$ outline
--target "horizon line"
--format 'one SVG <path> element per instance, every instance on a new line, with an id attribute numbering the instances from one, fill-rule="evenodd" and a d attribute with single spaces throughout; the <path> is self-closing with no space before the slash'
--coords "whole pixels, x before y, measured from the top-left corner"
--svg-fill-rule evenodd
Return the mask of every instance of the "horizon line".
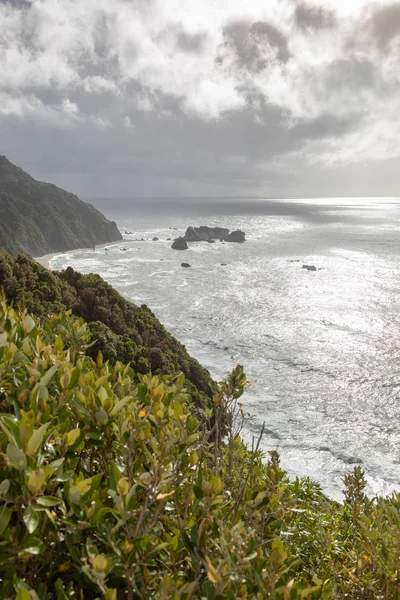
<path id="1" fill-rule="evenodd" d="M 400 199 L 400 195 L 382 196 L 377 196 L 372 194 L 370 195 L 347 195 L 341 196 L 319 195 L 307 196 L 303 195 L 297 196 L 237 196 L 230 195 L 224 196 L 190 196 L 186 195 L 182 196 L 97 196 L 93 195 L 89 196 L 81 196 L 88 199 L 107 200 L 141 200 L 145 199 L 150 200 L 183 200 L 187 199 L 196 200 L 202 200 L 206 199 L 211 200 L 230 200 L 296 200 L 341 199 L 362 199 L 366 198 L 387 199 Z"/>

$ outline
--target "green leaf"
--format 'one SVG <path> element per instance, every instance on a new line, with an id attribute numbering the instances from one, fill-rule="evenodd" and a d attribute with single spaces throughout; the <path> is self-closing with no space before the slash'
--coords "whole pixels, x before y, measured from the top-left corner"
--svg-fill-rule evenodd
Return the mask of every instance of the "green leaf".
<path id="1" fill-rule="evenodd" d="M 98 390 L 97 393 L 102 403 L 104 403 L 106 399 L 110 396 L 102 385 Z"/>
<path id="2" fill-rule="evenodd" d="M 7 436 L 10 443 L 18 446 L 20 443 L 20 439 L 19 426 L 11 418 L 7 417 L 3 417 L 0 421 L 0 426 L 1 428 Z"/>
<path id="3" fill-rule="evenodd" d="M 74 474 L 74 471 L 70 470 L 63 473 L 56 477 L 55 478 L 56 481 L 60 482 L 64 482 L 69 481 Z"/>
<path id="4" fill-rule="evenodd" d="M 67 446 L 73 446 L 80 436 L 81 434 L 81 429 L 80 431 L 79 427 L 68 432 L 67 437 Z"/>
<path id="5" fill-rule="evenodd" d="M 79 379 L 81 374 L 81 370 L 77 367 L 75 367 L 72 372 L 71 377 L 69 384 L 68 389 L 71 390 L 75 387 Z"/>
<path id="6" fill-rule="evenodd" d="M 32 472 L 30 476 L 29 477 L 28 482 L 27 484 L 30 491 L 34 494 L 35 494 L 41 489 L 43 485 L 46 481 L 46 474 L 44 470 L 43 469 L 39 469 L 33 472 Z"/>
<path id="7" fill-rule="evenodd" d="M 8 491 L 10 486 L 10 482 L 9 479 L 4 479 L 0 484 L 0 495 L 4 495 L 7 494 Z"/>
<path id="8" fill-rule="evenodd" d="M 0 532 L 1 536 L 4 533 L 8 526 L 10 519 L 11 519 L 12 511 L 11 509 L 4 506 L 0 513 Z"/>
<path id="9" fill-rule="evenodd" d="M 7 457 L 11 466 L 21 471 L 26 469 L 27 465 L 27 460 L 24 452 L 12 444 L 8 444 L 6 451 Z"/>
<path id="10" fill-rule="evenodd" d="M 56 470 L 64 463 L 65 459 L 66 458 L 61 458 L 53 461 L 47 466 L 51 467 L 53 469 L 53 473 Z"/>
<path id="11" fill-rule="evenodd" d="M 23 516 L 23 520 L 30 534 L 34 533 L 39 524 L 39 516 L 33 508 L 32 506 L 28 506 Z"/>
<path id="12" fill-rule="evenodd" d="M 202 489 L 199 487 L 195 485 L 193 485 L 193 491 L 195 495 L 195 497 L 199 500 L 200 500 L 204 497 L 204 493 Z"/>
<path id="13" fill-rule="evenodd" d="M 118 481 L 117 486 L 117 491 L 121 496 L 125 496 L 128 493 L 129 489 L 129 482 L 127 477 L 123 477 Z"/>
<path id="14" fill-rule="evenodd" d="M 17 593 L 16 596 L 16 600 L 32 600 L 32 598 L 28 590 L 23 588 L 20 588 Z"/>
<path id="15" fill-rule="evenodd" d="M 117 402 L 113 408 L 110 413 L 110 416 L 113 417 L 132 399 L 129 397 L 125 397 Z"/>
<path id="16" fill-rule="evenodd" d="M 109 470 L 110 475 L 109 475 L 111 487 L 114 489 L 116 489 L 117 484 L 119 480 L 122 476 L 121 472 L 115 463 L 116 462 L 111 462 L 111 464 Z"/>
<path id="17" fill-rule="evenodd" d="M 45 544 L 39 539 L 37 538 L 29 538 L 26 543 L 26 546 L 25 546 L 20 550 L 19 555 L 24 555 L 22 554 L 28 553 L 33 555 L 37 555 L 42 553 L 46 548 Z"/>
<path id="18" fill-rule="evenodd" d="M 54 496 L 50 496 L 49 495 L 45 496 L 41 496 L 36 499 L 36 502 L 41 505 L 47 507 L 51 507 L 59 505 L 62 501 L 58 498 Z"/>
<path id="19" fill-rule="evenodd" d="M 54 365 L 43 375 L 40 381 L 42 385 L 43 384 L 45 386 L 49 383 L 51 379 L 58 370 L 59 368 L 58 366 Z"/>
<path id="20" fill-rule="evenodd" d="M 34 455 L 38 449 L 48 428 L 51 423 L 47 423 L 36 429 L 30 439 L 26 447 L 26 454 L 30 457 Z"/>

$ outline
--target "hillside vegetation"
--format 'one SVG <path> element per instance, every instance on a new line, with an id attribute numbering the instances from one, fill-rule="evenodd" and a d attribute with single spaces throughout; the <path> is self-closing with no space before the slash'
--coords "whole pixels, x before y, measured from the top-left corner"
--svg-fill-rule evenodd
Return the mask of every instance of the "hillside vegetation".
<path id="1" fill-rule="evenodd" d="M 43 317 L 50 313 L 70 309 L 88 323 L 88 331 L 93 345 L 87 351 L 94 358 L 100 350 L 105 358 L 113 364 L 118 360 L 131 364 L 136 374 L 147 374 L 150 370 L 154 374 L 171 374 L 180 371 L 184 373 L 188 390 L 193 404 L 197 407 L 199 416 L 209 404 L 212 396 L 212 382 L 209 374 L 196 360 L 189 356 L 184 346 L 173 337 L 161 324 L 145 304 L 140 307 L 126 300 L 99 276 L 94 274 L 82 275 L 69 268 L 60 273 L 52 273 L 37 263 L 21 255 L 15 258 L 0 252 L 0 285 L 4 290 L 6 300 L 16 306 L 22 306 L 35 315 Z"/>
<path id="2" fill-rule="evenodd" d="M 21 600 L 130 599 L 283 599 L 319 598 L 390 599 L 399 598 L 400 498 L 368 500 L 363 493 L 364 481 L 360 468 L 346 478 L 344 505 L 326 499 L 317 485 L 308 480 L 290 481 L 280 466 L 276 452 L 264 458 L 255 443 L 251 450 L 242 442 L 236 425 L 243 415 L 239 399 L 247 383 L 240 366 L 216 388 L 212 406 L 206 412 L 209 426 L 201 425 L 188 407 L 184 376 L 138 375 L 118 360 L 115 365 L 87 356 L 90 339 L 84 321 L 64 312 L 39 320 L 0 302 L 0 598 Z M 220 414 L 227 411 L 233 415 L 232 424 L 222 439 Z"/>
<path id="3" fill-rule="evenodd" d="M 108 220 L 91 205 L 82 201 L 74 195 L 51 184 L 39 182 L 7 160 L 6 156 L 0 156 L 0 250 L 6 251 L 14 255 L 22 251 L 34 256 L 110 242 L 123 239 L 115 223 Z"/>

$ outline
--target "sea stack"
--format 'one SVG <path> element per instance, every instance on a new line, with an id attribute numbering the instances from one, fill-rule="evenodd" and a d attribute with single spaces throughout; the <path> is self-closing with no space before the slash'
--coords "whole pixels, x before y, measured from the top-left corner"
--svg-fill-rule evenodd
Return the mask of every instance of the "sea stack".
<path id="1" fill-rule="evenodd" d="M 186 239 L 183 237 L 179 237 L 175 239 L 171 246 L 171 248 L 178 250 L 184 250 L 188 249 L 188 245 Z"/>

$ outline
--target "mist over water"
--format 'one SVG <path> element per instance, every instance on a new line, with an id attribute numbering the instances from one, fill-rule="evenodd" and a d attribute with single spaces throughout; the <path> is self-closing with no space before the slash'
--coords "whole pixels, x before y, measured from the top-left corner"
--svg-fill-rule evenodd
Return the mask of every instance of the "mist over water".
<path id="1" fill-rule="evenodd" d="M 172 199 L 93 202 L 109 217 L 116 221 L 126 240 L 113 246 L 58 255 L 52 261 L 52 268 L 61 269 L 69 265 L 82 272 L 98 272 L 128 299 L 140 304 L 146 303 L 161 321 L 216 378 L 220 378 L 238 363 L 242 363 L 252 385 L 242 401 L 251 416 L 244 435 L 249 439 L 259 433 L 265 420 L 266 426 L 263 449 L 280 451 L 283 466 L 293 475 L 307 475 L 319 481 L 330 496 L 340 497 L 342 474 L 360 463 L 366 471 L 370 494 L 387 493 L 400 487 L 400 309 L 399 295 L 400 199 L 352 199 L 274 201 L 248 200 Z M 204 243 L 191 244 L 189 250 L 182 252 L 170 249 L 172 239 L 184 233 L 189 225 L 221 226 L 246 231 L 246 244 Z M 319 270 L 310 273 L 302 268 L 302 264 L 315 265 Z M 182 261 L 191 263 L 191 269 L 181 268 Z"/>

